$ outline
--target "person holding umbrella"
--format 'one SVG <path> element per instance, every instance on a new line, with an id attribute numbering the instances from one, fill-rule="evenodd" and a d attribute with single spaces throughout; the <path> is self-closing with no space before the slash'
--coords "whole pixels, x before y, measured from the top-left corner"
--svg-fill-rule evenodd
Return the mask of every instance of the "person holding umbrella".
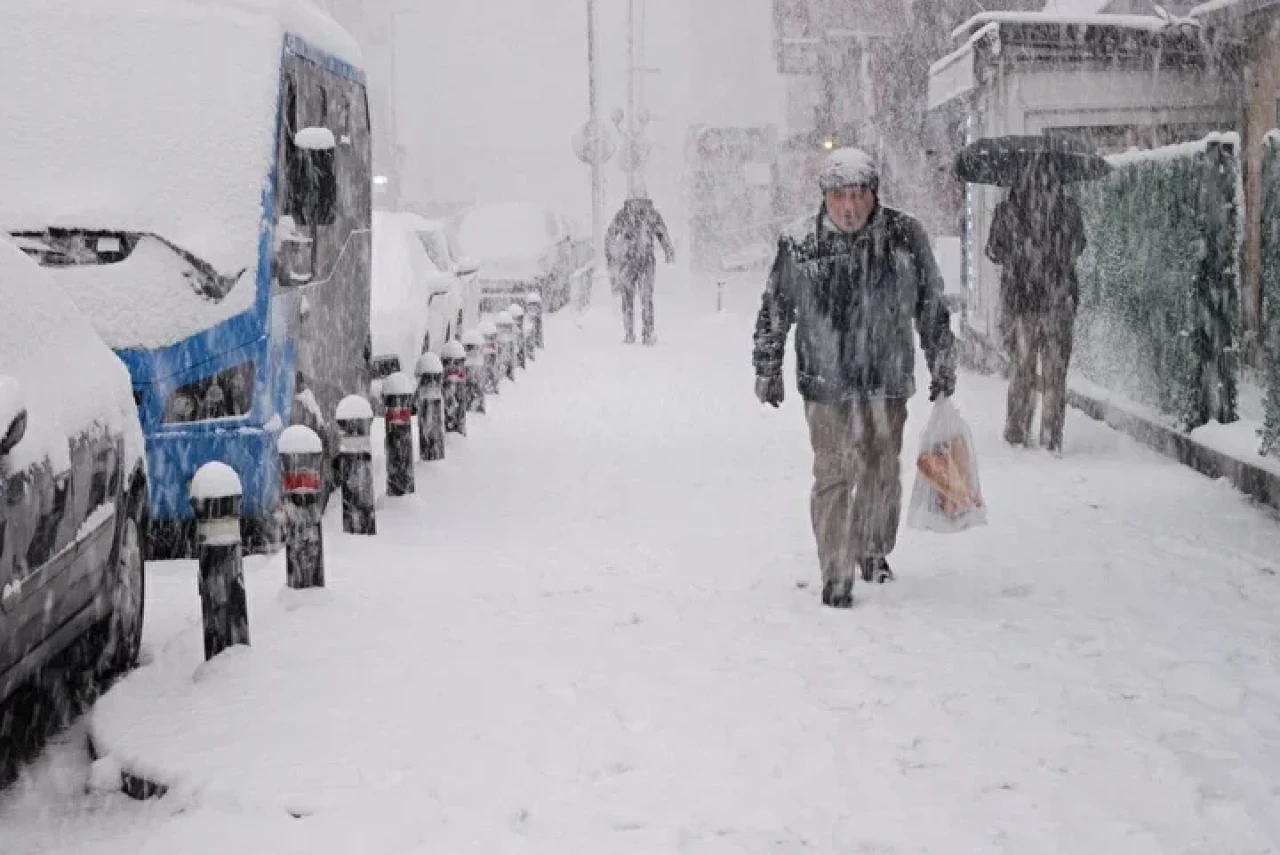
<path id="1" fill-rule="evenodd" d="M 1000 267 L 1001 339 L 1011 361 L 1004 440 L 1012 445 L 1027 445 L 1031 434 L 1038 374 L 1044 390 L 1039 444 L 1057 454 L 1062 448 L 1066 408 L 1066 385 L 1080 293 L 1075 263 L 1087 245 L 1083 219 L 1078 203 L 1066 192 L 1065 183 L 1097 179 L 1109 172 L 1109 164 L 1080 143 L 1043 136 L 983 139 L 963 150 L 957 159 L 956 174 L 964 181 L 1010 187 L 1008 194 L 996 207 L 984 254 Z"/>

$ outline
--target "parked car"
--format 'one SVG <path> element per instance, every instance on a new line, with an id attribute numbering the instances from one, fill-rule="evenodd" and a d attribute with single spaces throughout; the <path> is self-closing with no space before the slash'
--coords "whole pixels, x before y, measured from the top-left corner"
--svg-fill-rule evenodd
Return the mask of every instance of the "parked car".
<path id="1" fill-rule="evenodd" d="M 583 272 L 581 245 L 563 216 L 542 206 L 526 203 L 505 202 L 474 205 L 457 214 L 450 222 L 450 230 L 461 252 L 478 261 L 481 312 L 499 311 L 514 302 L 521 302 L 526 293 L 539 292 L 547 311 L 555 311 L 569 302 L 575 278 Z"/>
<path id="2" fill-rule="evenodd" d="M 149 502 L 144 439 L 128 370 L 48 273 L 9 240 L 0 237 L 0 474 L 0 702 L 37 674 L 56 655 L 84 638 L 94 668 L 102 677 L 126 670 L 136 662 L 141 642 L 145 588 L 144 552 Z"/>
<path id="3" fill-rule="evenodd" d="M 375 382 L 399 370 L 412 374 L 419 356 L 426 352 L 438 353 L 444 342 L 459 337 L 467 324 L 479 323 L 479 308 L 474 283 L 468 283 L 467 276 L 474 277 L 474 266 L 455 260 L 451 253 L 439 267 L 432 257 L 439 226 L 417 215 L 405 212 L 375 211 L 373 217 L 372 334 L 373 374 Z"/>
<path id="4" fill-rule="evenodd" d="M 407 213 L 403 216 L 423 245 L 432 264 L 438 271 L 451 274 L 456 278 L 458 291 L 461 295 L 461 328 L 464 332 L 480 322 L 480 294 L 478 278 L 479 263 L 464 255 L 448 231 L 447 223 L 442 220 L 424 218 L 412 213 Z"/>

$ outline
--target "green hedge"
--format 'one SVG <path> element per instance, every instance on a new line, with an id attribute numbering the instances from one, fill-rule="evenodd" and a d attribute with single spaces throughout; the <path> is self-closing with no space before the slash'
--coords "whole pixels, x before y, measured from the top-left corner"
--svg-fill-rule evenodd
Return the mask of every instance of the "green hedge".
<path id="1" fill-rule="evenodd" d="M 1280 456 L 1280 140 L 1274 133 L 1265 140 L 1262 175 L 1263 206 L 1262 210 L 1261 249 L 1262 310 L 1266 377 L 1265 418 L 1261 434 L 1261 453 Z"/>
<path id="2" fill-rule="evenodd" d="M 1092 381 L 1171 417 L 1188 431 L 1213 420 L 1225 423 L 1235 421 L 1240 328 L 1239 283 L 1241 186 L 1238 150 L 1232 141 L 1212 137 L 1200 143 L 1166 148 L 1113 159 L 1116 169 L 1104 180 L 1081 185 L 1078 192 L 1085 218 L 1089 246 L 1080 261 L 1081 304 L 1077 322 L 1074 367 Z"/>

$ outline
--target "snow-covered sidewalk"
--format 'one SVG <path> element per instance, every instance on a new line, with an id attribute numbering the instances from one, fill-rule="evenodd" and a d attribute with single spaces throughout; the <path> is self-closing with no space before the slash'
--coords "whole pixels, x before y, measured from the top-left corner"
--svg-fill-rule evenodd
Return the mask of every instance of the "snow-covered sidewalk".
<path id="1" fill-rule="evenodd" d="M 745 276 L 718 317 L 710 282 L 675 282 L 660 268 L 658 347 L 626 347 L 612 318 L 551 317 L 547 349 L 438 464 L 420 464 L 416 496 L 385 501 L 375 541 L 327 530 L 327 590 L 285 591 L 283 555 L 250 569 L 251 644 L 203 666 L 193 569 L 184 599 L 151 602 L 148 662 L 99 703 L 91 728 L 112 760 L 175 785 L 169 796 L 151 805 L 128 804 L 118 793 L 76 797 L 56 760 L 0 800 L 0 851 L 20 853 L 634 853 L 1264 853 L 1280 847 L 1280 525 L 1237 495 L 1072 412 L 1064 460 L 1002 447 L 1003 383 L 963 375 L 957 402 L 975 427 L 991 526 L 957 536 L 902 531 L 893 586 L 857 588 L 851 613 L 821 608 L 807 510 L 811 453 L 791 377 L 782 411 L 761 407 L 752 396 L 750 329 L 758 283 Z M 908 424 L 908 461 L 930 405 L 919 396 Z"/>

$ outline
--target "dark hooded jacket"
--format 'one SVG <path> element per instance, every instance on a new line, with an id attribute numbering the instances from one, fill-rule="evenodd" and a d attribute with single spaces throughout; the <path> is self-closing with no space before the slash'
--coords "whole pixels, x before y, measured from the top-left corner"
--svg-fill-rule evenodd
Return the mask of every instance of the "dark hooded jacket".
<path id="1" fill-rule="evenodd" d="M 606 234 L 606 258 L 611 270 L 632 275 L 641 270 L 655 267 L 654 241 L 660 242 L 668 260 L 673 259 L 674 251 L 665 222 L 651 200 L 646 198 L 633 198 L 626 201 L 613 219 Z"/>
<path id="2" fill-rule="evenodd" d="M 914 217 L 890 208 L 877 206 L 864 230 L 852 235 L 838 231 L 827 217 L 824 209 L 781 238 L 756 322 L 753 359 L 757 376 L 780 376 L 788 333 L 794 323 L 799 393 L 808 402 L 831 403 L 862 398 L 909 398 L 915 393 L 913 322 L 916 327 L 930 372 L 937 377 L 940 368 L 954 373 L 954 338 L 944 297 L 944 284 L 924 229 Z"/>
<path id="3" fill-rule="evenodd" d="M 1075 263 L 1086 247 L 1085 227 L 1080 207 L 1062 188 L 1031 194 L 1016 189 L 996 206 L 985 252 L 988 258 L 1002 266 L 1000 287 L 1003 319 L 1008 320 L 1018 316 L 1073 314 L 1079 303 L 1079 286 Z"/>

